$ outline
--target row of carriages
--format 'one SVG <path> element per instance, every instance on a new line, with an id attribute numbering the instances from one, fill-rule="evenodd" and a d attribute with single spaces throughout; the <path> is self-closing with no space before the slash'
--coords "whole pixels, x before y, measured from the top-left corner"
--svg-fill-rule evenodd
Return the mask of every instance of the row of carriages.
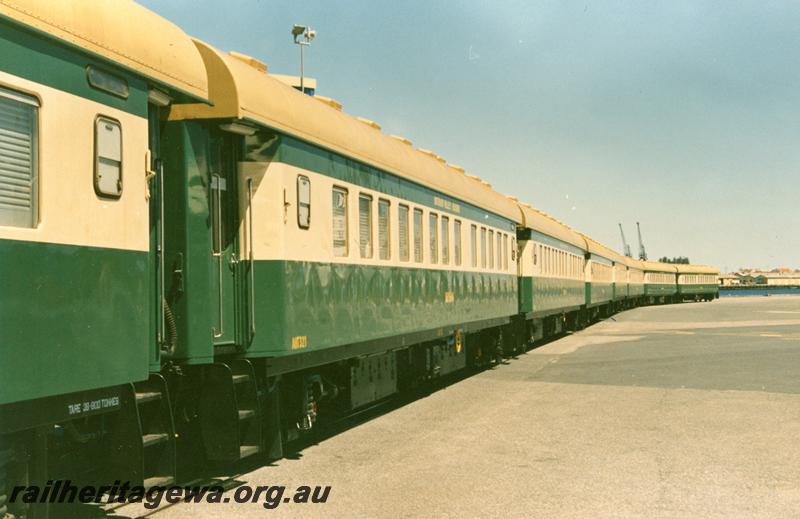
<path id="1" fill-rule="evenodd" d="M 453 373 L 489 365 L 564 331 L 577 330 L 605 316 L 641 305 L 717 298 L 716 268 L 637 261 L 619 254 L 531 206 L 503 194 L 434 153 L 413 147 L 407 139 L 385 134 L 377 124 L 347 115 L 336 102 L 303 94 L 271 75 L 259 61 L 190 37 L 178 27 L 134 2 L 0 0 L 0 271 L 4 274 L 0 305 L 0 517 L 10 488 L 24 483 L 69 480 L 120 481 L 151 488 L 189 480 L 199 467 L 253 457 L 278 458 L 320 425 Z M 7 509 L 21 517 L 27 509 Z"/>
<path id="2" fill-rule="evenodd" d="M 719 271 L 716 267 L 685 264 L 673 264 L 640 260 L 624 256 L 529 205 L 522 204 L 522 230 L 518 233 L 520 246 L 520 313 L 534 319 L 551 320 L 546 326 L 560 328 L 559 321 L 575 326 L 579 326 L 620 310 L 643 305 L 671 303 L 687 301 L 710 301 L 719 297 L 718 279 Z"/>

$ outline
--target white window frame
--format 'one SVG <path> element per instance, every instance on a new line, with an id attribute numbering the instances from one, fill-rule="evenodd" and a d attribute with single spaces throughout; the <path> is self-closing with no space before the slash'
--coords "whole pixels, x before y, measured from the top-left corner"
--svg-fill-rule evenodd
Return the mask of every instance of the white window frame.
<path id="1" fill-rule="evenodd" d="M 333 255 L 336 257 L 348 257 L 349 253 L 349 193 L 347 189 L 339 186 L 334 186 L 332 189 L 332 198 L 331 196 L 332 209 L 331 213 L 332 217 L 331 225 L 332 233 L 332 239 Z M 344 202 L 344 210 L 343 214 L 344 220 L 344 247 L 337 247 L 336 243 L 336 239 L 333 234 L 335 217 L 334 212 L 337 208 L 333 206 L 333 198 L 336 193 L 338 193 L 342 195 Z"/>
<path id="2" fill-rule="evenodd" d="M 40 113 L 41 103 L 37 97 L 13 89 L 0 86 L 0 97 L 22 105 L 28 105 L 33 111 L 31 120 L 30 137 L 30 152 L 31 170 L 26 186 L 21 185 L 24 180 L 16 178 L 6 179 L 6 185 L 10 187 L 6 193 L 13 196 L 5 197 L 11 203 L 15 197 L 14 193 L 21 189 L 29 189 L 30 197 L 30 207 L 26 210 L 15 207 L 14 203 L 2 204 L 3 197 L 0 201 L 0 226 L 23 228 L 36 228 L 39 223 L 39 177 L 40 173 L 39 148 Z M 1 197 L 4 192 L 0 192 Z"/>
<path id="3" fill-rule="evenodd" d="M 120 121 L 111 117 L 103 115 L 99 115 L 95 118 L 94 125 L 94 186 L 96 194 L 104 198 L 117 199 L 121 198 L 123 193 L 124 163 L 123 159 L 124 155 L 123 145 L 124 141 L 122 125 Z M 101 156 L 101 134 L 99 130 L 101 124 L 115 126 L 119 131 L 119 161 L 115 160 L 113 157 Z M 102 160 L 113 162 L 117 162 L 118 171 L 117 186 L 117 192 L 106 191 L 101 188 L 100 169 Z"/>
<path id="4" fill-rule="evenodd" d="M 311 209 L 311 183 L 309 177 L 305 175 L 298 175 L 296 184 L 297 194 L 297 223 L 299 228 L 305 230 L 310 229 Z M 304 202 L 301 198 L 302 193 L 301 190 L 301 182 L 305 181 L 307 188 L 307 201 Z M 304 223 L 301 218 L 301 208 L 307 207 L 306 220 Z"/>

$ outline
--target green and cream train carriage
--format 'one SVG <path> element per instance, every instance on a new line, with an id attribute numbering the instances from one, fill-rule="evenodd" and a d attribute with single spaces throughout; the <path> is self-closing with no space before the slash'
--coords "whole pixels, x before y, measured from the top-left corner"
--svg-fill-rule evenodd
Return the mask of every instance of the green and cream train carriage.
<path id="1" fill-rule="evenodd" d="M 236 460 L 260 452 L 280 457 L 283 442 L 312 427 L 319 416 L 358 408 L 434 377 L 493 360 L 501 353 L 527 347 L 531 340 L 579 326 L 625 301 L 709 294 L 711 270 L 684 270 L 676 285 L 675 267 L 628 260 L 533 208 L 497 193 L 486 183 L 401 138 L 384 135 L 376 124 L 342 114 L 340 105 L 306 96 L 268 76 L 265 65 L 244 55 L 222 53 L 132 2 L 0 0 L 0 329 L 4 330 L 0 371 L 0 497 L 3 483 L 75 477 L 76 466 L 101 470 L 102 478 L 150 486 L 175 481 L 177 461 Z"/>
<path id="2" fill-rule="evenodd" d="M 441 375 L 494 357 L 502 339 L 501 329 L 517 312 L 516 229 L 520 212 L 515 203 L 435 155 L 412 148 L 407 141 L 385 135 L 373 124 L 348 116 L 329 104 L 302 94 L 269 76 L 262 64 L 243 55 L 223 53 L 202 42 L 195 42 L 209 73 L 210 104 L 173 106 L 163 132 L 171 147 L 165 196 L 171 203 L 165 217 L 168 228 L 185 230 L 166 242 L 166 263 L 182 267 L 166 288 L 177 325 L 177 343 L 171 358 L 200 370 L 187 370 L 186 393 L 205 395 L 199 409 L 210 457 L 231 458 L 254 451 L 236 413 L 235 384 L 239 375 L 257 387 L 251 394 L 269 391 L 264 413 L 283 418 L 268 434 L 292 435 L 311 426 L 325 408 L 354 408 L 384 397 L 417 379 Z M 198 380 L 215 381 L 213 386 L 194 387 Z"/>
<path id="3" fill-rule="evenodd" d="M 0 483 L 5 482 L 6 464 L 20 464 L 24 479 L 41 475 L 47 434 L 33 435 L 57 424 L 74 437 L 124 406 L 131 382 L 147 379 L 157 348 L 152 317 L 161 307 L 154 295 L 155 277 L 152 174 L 157 143 L 151 130 L 165 101 L 197 103 L 207 99 L 207 81 L 203 64 L 190 39 L 179 28 L 134 3 L 1 0 L 0 5 L 0 295 L 0 353 Z"/>
<path id="4" fill-rule="evenodd" d="M 613 262 L 613 307 L 615 311 L 626 307 L 629 300 L 629 279 L 628 258 L 611 249 L 608 249 L 609 253 Z"/>
<path id="5" fill-rule="evenodd" d="M 585 272 L 586 287 L 585 296 L 585 306 L 588 320 L 592 320 L 598 316 L 609 314 L 614 298 L 614 279 L 615 271 L 613 258 L 617 256 L 615 252 L 585 235 L 581 234 L 585 241 L 587 250 Z"/>
<path id="6" fill-rule="evenodd" d="M 554 333 L 561 330 L 565 320 L 575 321 L 578 313 L 585 303 L 585 284 L 584 275 L 586 242 L 582 236 L 562 223 L 526 204 L 520 204 L 522 219 L 517 235 L 519 242 L 519 311 L 528 323 L 528 334 L 538 339 L 549 331 Z"/>
<path id="7" fill-rule="evenodd" d="M 644 282 L 645 276 L 642 263 L 641 261 L 631 258 L 624 258 L 628 268 L 628 300 L 629 306 L 638 306 L 644 296 Z"/>
<path id="8" fill-rule="evenodd" d="M 644 295 L 647 302 L 651 304 L 658 303 L 666 303 L 674 301 L 677 293 L 676 277 L 677 267 L 673 264 L 650 261 L 642 261 L 641 263 L 644 273 Z"/>
<path id="9" fill-rule="evenodd" d="M 680 264 L 676 265 L 677 273 L 677 291 L 678 295 L 681 300 L 706 300 L 710 301 L 719 297 L 719 268 L 701 265 L 686 265 Z"/>

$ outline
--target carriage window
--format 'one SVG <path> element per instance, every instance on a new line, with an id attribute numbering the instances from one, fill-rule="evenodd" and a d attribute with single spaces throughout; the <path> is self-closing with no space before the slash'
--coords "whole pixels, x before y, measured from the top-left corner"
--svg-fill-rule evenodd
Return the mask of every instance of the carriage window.
<path id="1" fill-rule="evenodd" d="M 299 175 L 297 179 L 297 212 L 298 226 L 302 229 L 308 229 L 310 225 L 310 182 L 309 178 L 303 175 Z"/>
<path id="2" fill-rule="evenodd" d="M 378 224 L 379 258 L 383 260 L 390 260 L 390 201 L 383 199 L 379 199 L 378 206 Z"/>
<path id="3" fill-rule="evenodd" d="M 409 250 L 409 224 L 408 220 L 409 214 L 409 208 L 401 204 L 398 209 L 398 219 L 399 249 L 400 261 L 408 261 L 410 257 Z"/>
<path id="4" fill-rule="evenodd" d="M 504 262 L 503 260 L 505 270 L 508 270 L 508 235 L 504 234 L 503 237 L 503 248 L 504 254 L 503 253 Z"/>
<path id="5" fill-rule="evenodd" d="M 429 229 L 430 251 L 430 262 L 434 264 L 438 262 L 438 215 L 434 213 L 429 213 Z"/>
<path id="6" fill-rule="evenodd" d="M 453 233 L 454 241 L 454 262 L 456 266 L 460 266 L 462 262 L 461 241 L 462 241 L 461 232 L 461 220 L 454 220 L 454 229 Z"/>
<path id="7" fill-rule="evenodd" d="M 471 225 L 470 230 L 470 243 L 471 259 L 471 263 L 472 267 L 477 267 L 478 262 L 477 247 L 477 225 Z"/>
<path id="8" fill-rule="evenodd" d="M 488 234 L 488 269 L 494 269 L 494 231 L 489 229 Z"/>
<path id="9" fill-rule="evenodd" d="M 119 198 L 122 193 L 122 142 L 121 127 L 119 122 L 105 117 L 97 117 L 95 124 L 95 189 L 98 194 L 110 197 Z"/>
<path id="10" fill-rule="evenodd" d="M 546 246 L 541 250 L 543 251 L 542 258 L 543 270 L 546 274 L 550 272 L 549 267 L 549 251 L 547 247 Z"/>
<path id="11" fill-rule="evenodd" d="M 334 187 L 332 198 L 332 228 L 334 256 L 342 257 L 348 255 L 348 232 L 347 209 L 347 202 L 348 192 L 341 188 Z"/>
<path id="12" fill-rule="evenodd" d="M 502 270 L 504 251 L 502 245 L 502 233 L 497 232 L 497 266 L 498 270 Z"/>
<path id="13" fill-rule="evenodd" d="M 372 196 L 361 194 L 359 197 L 359 240 L 360 256 L 363 258 L 372 258 L 373 254 L 372 235 L 372 218 L 371 214 L 372 204 Z"/>
<path id="14" fill-rule="evenodd" d="M 446 216 L 442 216 L 441 221 L 441 229 L 442 251 L 442 264 L 449 264 L 449 218 Z"/>
<path id="15" fill-rule="evenodd" d="M 0 226 L 35 227 L 37 222 L 38 142 L 38 100 L 30 96 L 0 88 Z"/>
<path id="16" fill-rule="evenodd" d="M 87 66 L 87 78 L 89 83 L 92 87 L 109 93 L 126 100 L 129 96 L 129 89 L 128 82 L 123 78 L 113 74 L 103 71 L 91 66 Z"/>
<path id="17" fill-rule="evenodd" d="M 487 232 L 486 228 L 482 227 L 481 230 L 480 242 L 481 254 L 481 268 L 486 269 L 486 232 Z"/>
<path id="18" fill-rule="evenodd" d="M 422 231 L 423 219 L 423 213 L 421 209 L 414 209 L 414 254 L 415 262 L 419 263 L 423 262 L 423 235 Z"/>

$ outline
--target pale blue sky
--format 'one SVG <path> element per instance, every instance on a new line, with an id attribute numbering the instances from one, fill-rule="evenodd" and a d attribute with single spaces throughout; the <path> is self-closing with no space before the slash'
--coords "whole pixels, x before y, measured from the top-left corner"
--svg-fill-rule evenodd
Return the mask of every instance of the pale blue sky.
<path id="1" fill-rule="evenodd" d="M 184 28 L 187 32 L 225 50 L 236 50 L 266 61 L 271 72 L 298 74 L 299 50 L 291 41 L 290 29 L 293 23 L 310 24 L 319 34 L 306 54 L 306 74 L 319 79 L 318 93 L 337 99 L 348 113 L 378 121 L 387 133 L 399 134 L 486 179 L 500 191 L 519 197 L 620 251 L 618 222 L 622 222 L 632 249 L 636 250 L 635 222 L 640 220 L 649 257 L 682 255 L 723 268 L 788 266 L 800 268 L 800 213 L 797 209 L 800 157 L 800 2 L 671 1 L 572 2 L 559 0 L 535 2 L 377 1 L 360 2 L 231 0 L 223 2 L 176 0 L 146 0 L 142 3 Z"/>

